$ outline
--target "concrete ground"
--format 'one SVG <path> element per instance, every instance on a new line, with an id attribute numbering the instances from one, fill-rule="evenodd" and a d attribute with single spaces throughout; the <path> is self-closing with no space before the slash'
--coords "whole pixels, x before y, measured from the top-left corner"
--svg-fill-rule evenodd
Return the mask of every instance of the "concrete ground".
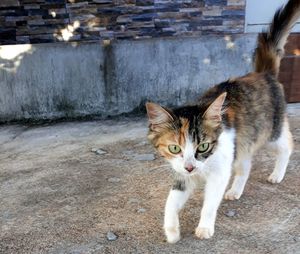
<path id="1" fill-rule="evenodd" d="M 0 253 L 166 253 L 300 253 L 300 172 L 299 168 L 300 154 L 300 116 L 291 116 L 291 124 L 295 142 L 295 148 L 284 181 L 278 185 L 271 185 L 265 181 L 273 166 L 273 156 L 263 149 L 255 158 L 252 172 L 243 196 L 239 201 L 223 201 L 218 212 L 215 235 L 210 240 L 197 240 L 193 233 L 199 219 L 202 197 L 201 191 L 197 192 L 188 203 L 181 216 L 182 240 L 174 245 L 166 244 L 162 229 L 163 208 L 171 183 L 171 172 L 169 167 L 154 151 L 146 139 L 146 120 L 138 118 L 125 118 L 117 120 L 60 123 L 33 127 L 18 125 L 0 126 Z M 111 238 L 118 238 L 113 241 L 107 240 L 108 232 L 112 232 Z"/>

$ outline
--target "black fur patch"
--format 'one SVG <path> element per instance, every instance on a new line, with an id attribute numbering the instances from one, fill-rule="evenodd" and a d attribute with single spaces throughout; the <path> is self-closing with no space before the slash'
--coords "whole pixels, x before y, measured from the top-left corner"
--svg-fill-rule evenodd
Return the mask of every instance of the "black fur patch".
<path id="1" fill-rule="evenodd" d="M 178 179 L 174 180 L 174 182 L 172 188 L 174 190 L 185 191 L 186 189 L 186 185 L 184 180 L 179 180 Z"/>

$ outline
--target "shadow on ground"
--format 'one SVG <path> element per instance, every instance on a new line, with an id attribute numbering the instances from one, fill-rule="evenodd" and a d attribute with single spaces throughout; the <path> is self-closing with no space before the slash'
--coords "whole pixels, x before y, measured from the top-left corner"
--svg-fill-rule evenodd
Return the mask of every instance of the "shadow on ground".
<path id="1" fill-rule="evenodd" d="M 215 236 L 211 239 L 202 241 L 195 238 L 193 232 L 199 219 L 202 197 L 201 192 L 197 192 L 189 202 L 181 215 L 182 240 L 175 245 L 166 244 L 162 229 L 163 208 L 171 182 L 170 168 L 157 155 L 153 158 L 153 150 L 146 140 L 146 121 L 142 119 L 129 119 L 60 124 L 31 127 L 17 125 L 0 127 L 0 253 L 227 253 L 300 253 L 300 190 L 299 186 L 300 178 L 299 163 L 300 117 L 292 117 L 291 123 L 295 141 L 295 150 L 291 160 L 285 180 L 279 185 L 267 184 L 266 179 L 273 167 L 273 156 L 263 149 L 256 157 L 251 175 L 246 187 L 244 195 L 239 201 L 223 201 L 218 212 Z M 109 241 L 106 234 L 111 231 L 118 236 L 117 240 Z"/>

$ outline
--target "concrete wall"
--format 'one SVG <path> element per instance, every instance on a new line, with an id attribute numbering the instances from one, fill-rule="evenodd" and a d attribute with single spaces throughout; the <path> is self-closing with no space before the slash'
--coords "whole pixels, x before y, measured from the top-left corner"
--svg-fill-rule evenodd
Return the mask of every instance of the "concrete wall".
<path id="1" fill-rule="evenodd" d="M 164 105 L 180 105 L 196 98 L 210 86 L 234 76 L 242 75 L 251 70 L 251 57 L 255 44 L 256 34 L 238 35 L 234 38 L 221 36 L 207 36 L 199 38 L 165 39 L 154 39 L 138 41 L 119 41 L 104 46 L 98 43 L 62 44 L 47 44 L 0 46 L 0 121 L 4 121 L 28 119 L 54 119 L 62 117 L 75 117 L 91 115 L 97 115 L 101 116 L 116 115 L 135 110 L 147 100 L 158 102 Z"/>

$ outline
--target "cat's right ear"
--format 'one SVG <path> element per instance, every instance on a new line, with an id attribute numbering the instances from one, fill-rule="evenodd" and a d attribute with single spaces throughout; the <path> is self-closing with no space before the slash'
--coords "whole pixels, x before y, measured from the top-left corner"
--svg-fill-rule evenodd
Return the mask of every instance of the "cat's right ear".
<path id="1" fill-rule="evenodd" d="M 174 119 L 172 115 L 165 109 L 159 105 L 154 103 L 148 102 L 146 104 L 146 108 L 150 125 L 150 129 L 153 130 L 158 130 L 161 128 L 168 126 Z"/>

